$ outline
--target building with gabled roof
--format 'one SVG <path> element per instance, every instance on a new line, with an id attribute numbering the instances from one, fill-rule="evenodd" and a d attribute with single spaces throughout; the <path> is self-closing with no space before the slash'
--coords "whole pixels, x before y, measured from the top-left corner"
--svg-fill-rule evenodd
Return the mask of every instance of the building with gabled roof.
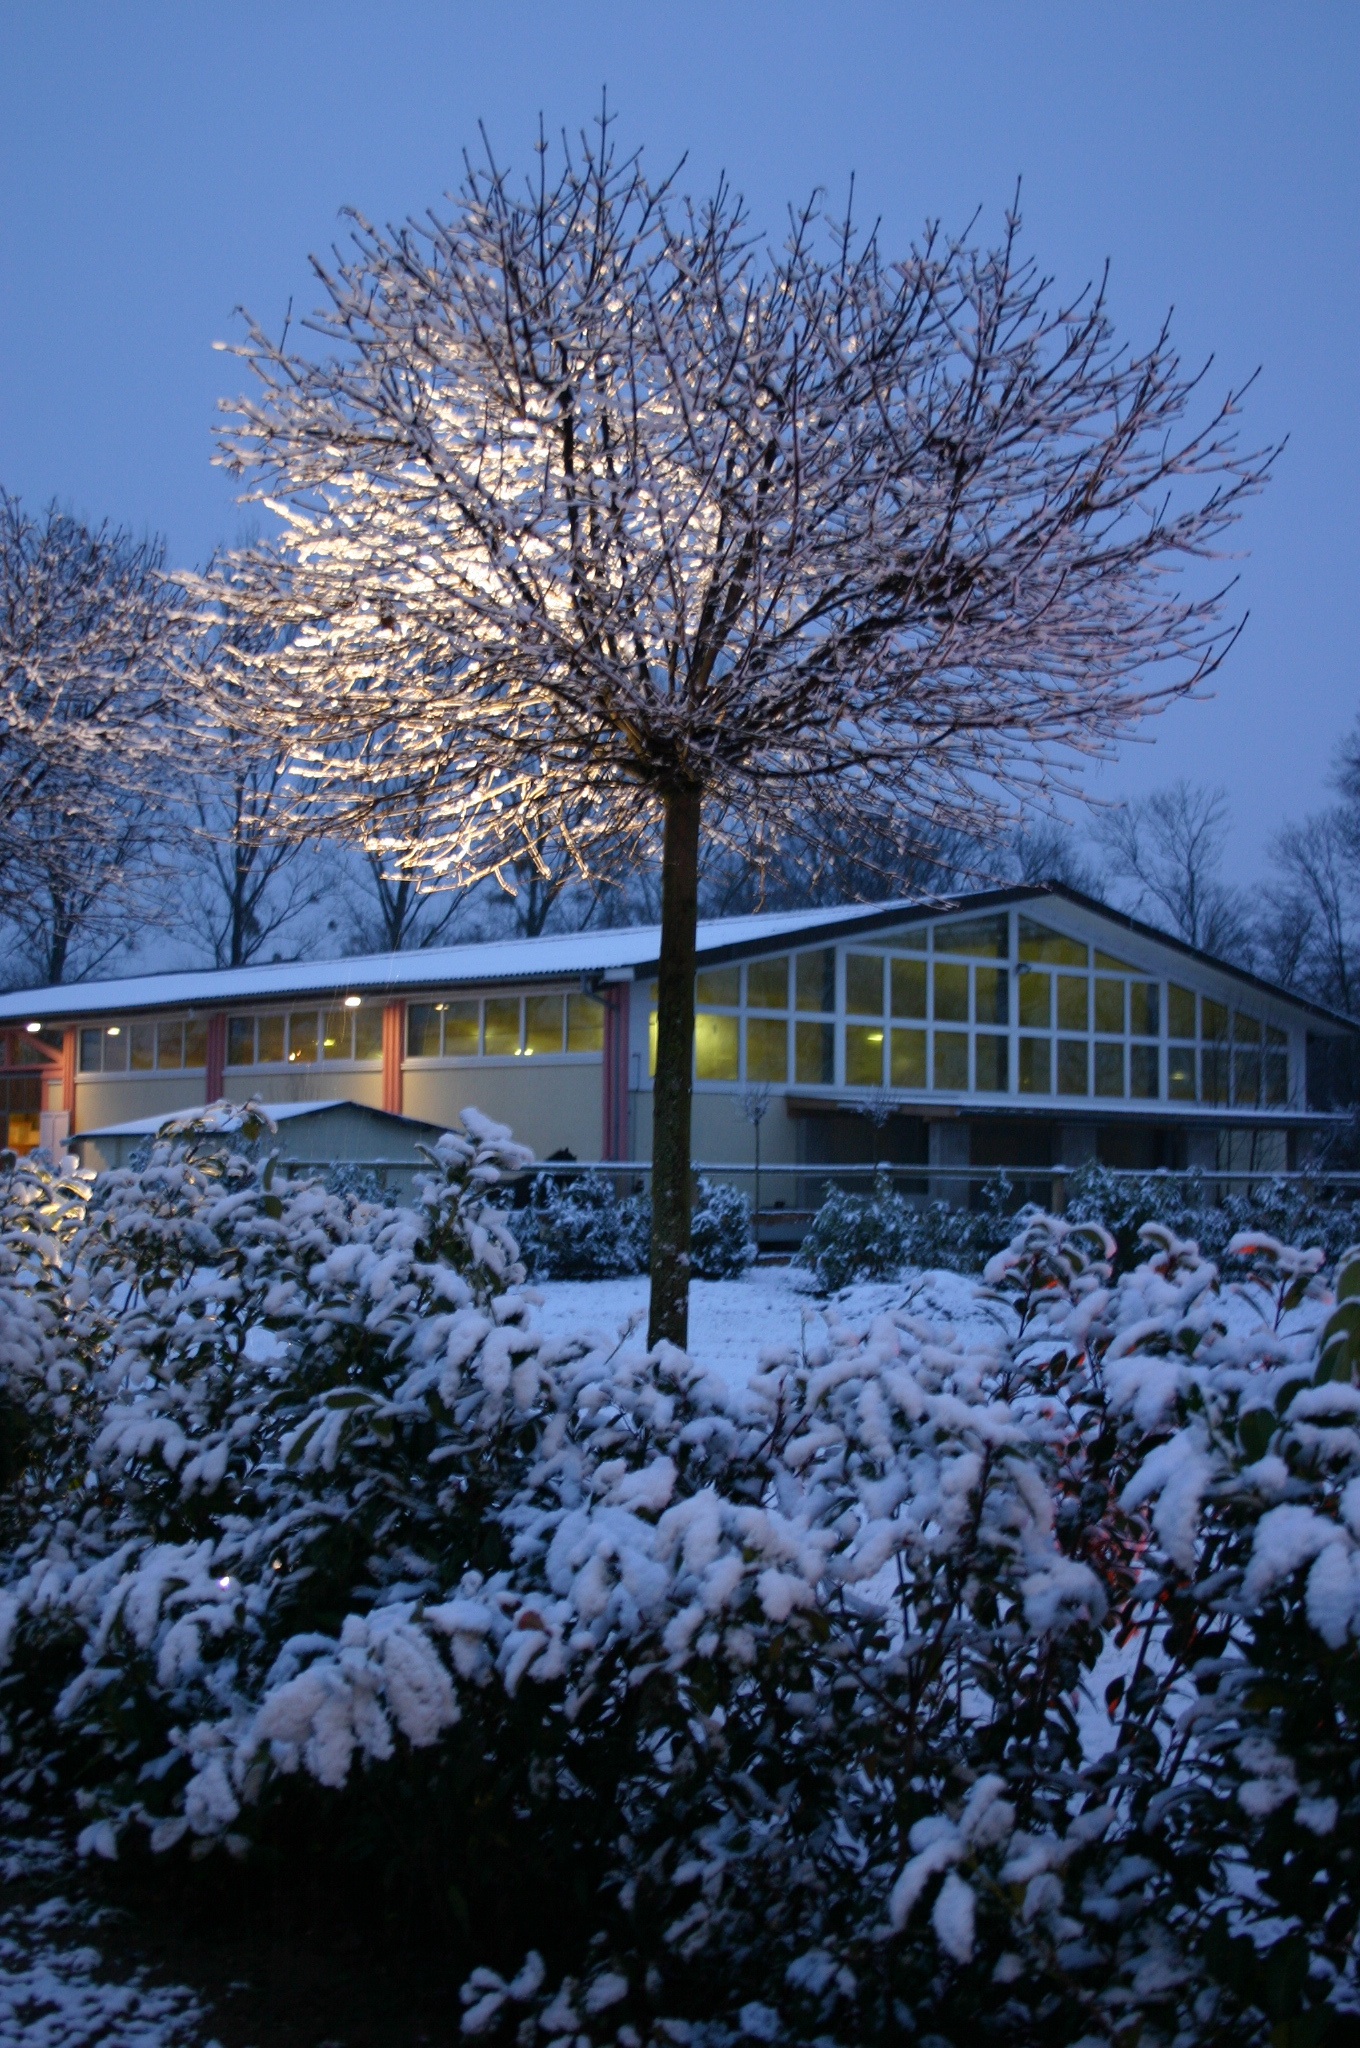
<path id="1" fill-rule="evenodd" d="M 697 1162 L 737 1164 L 752 1157 L 751 1090 L 769 1098 L 762 1133 L 764 1163 L 774 1173 L 877 1158 L 938 1167 L 997 1165 L 1032 1171 L 1095 1159 L 1114 1165 L 1284 1168 L 1344 1117 L 1357 1025 L 1064 886 L 1042 883 L 922 900 L 732 917 L 699 925 L 693 1145 Z M 289 1102 L 341 1098 L 446 1127 L 468 1103 L 507 1123 L 539 1153 L 618 1161 L 649 1159 L 658 927 L 638 926 L 376 956 L 146 975 L 0 996 L 0 1033 L 16 1059 L 9 1076 L 41 1095 L 41 1134 L 49 1141 L 230 1096 Z M 11 1143 L 32 1144 L 40 1135 L 32 1106 L 11 1108 Z"/>

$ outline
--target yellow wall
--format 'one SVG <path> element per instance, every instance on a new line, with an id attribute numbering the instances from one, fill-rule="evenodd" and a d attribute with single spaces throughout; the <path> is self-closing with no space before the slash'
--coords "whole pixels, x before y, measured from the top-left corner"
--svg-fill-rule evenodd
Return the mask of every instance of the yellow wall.
<path id="1" fill-rule="evenodd" d="M 74 1133 L 78 1133 L 155 1115 L 167 1116 L 179 1110 L 203 1106 L 205 1095 L 204 1075 L 201 1071 L 182 1071 L 159 1074 L 81 1079 L 77 1081 Z"/>
<path id="2" fill-rule="evenodd" d="M 487 1066 L 408 1069 L 404 1076 L 404 1110 L 407 1115 L 451 1127 L 463 1107 L 470 1105 L 511 1128 L 516 1139 L 542 1157 L 565 1146 L 579 1159 L 599 1159 L 602 1140 L 602 1062 L 554 1065 L 525 1061 L 512 1067 Z"/>
<path id="3" fill-rule="evenodd" d="M 227 1076 L 224 1086 L 227 1096 L 233 1100 L 243 1101 L 253 1096 L 265 1103 L 347 1100 L 378 1108 L 382 1107 L 382 1070 L 367 1068 L 362 1071 L 330 1071 L 323 1067 L 308 1067 L 304 1072 L 252 1076 L 247 1071 L 234 1071 Z"/>

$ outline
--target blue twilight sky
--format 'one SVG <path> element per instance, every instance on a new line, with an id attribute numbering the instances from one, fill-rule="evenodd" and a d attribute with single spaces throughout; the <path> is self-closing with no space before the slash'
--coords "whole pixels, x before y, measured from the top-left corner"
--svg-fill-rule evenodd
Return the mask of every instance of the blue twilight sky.
<path id="1" fill-rule="evenodd" d="M 626 140 L 642 142 L 656 171 L 686 150 L 695 187 L 726 169 L 761 223 L 779 229 L 785 202 L 823 184 L 839 197 L 853 171 L 863 212 L 880 215 L 890 254 L 930 216 L 995 229 L 1019 174 L 1029 246 L 1067 288 L 1112 264 L 1112 304 L 1123 334 L 1143 343 L 1169 304 L 1187 358 L 1215 353 L 1212 389 L 1261 368 L 1245 424 L 1253 441 L 1291 436 L 1274 484 L 1245 520 L 1241 592 L 1252 617 L 1209 702 L 1177 707 L 1098 779 L 1104 793 L 1134 793 L 1184 774 L 1228 787 L 1238 874 L 1255 875 L 1276 825 L 1324 800 L 1329 754 L 1356 714 L 1357 475 L 1360 468 L 1357 271 L 1360 9 L 1353 0 L 1142 0 L 1136 5 L 1090 0 L 769 0 L 556 0 L 0 0 L 0 482 L 34 504 L 54 495 L 82 513 L 164 532 L 173 564 L 196 563 L 240 530 L 230 482 L 210 466 L 214 400 L 239 386 L 240 366 L 210 346 L 239 332 L 233 308 L 245 303 L 269 325 L 311 302 L 306 255 L 329 244 L 344 204 L 386 221 L 438 201 L 484 120 L 502 158 L 525 162 L 540 111 L 551 129 L 588 120 L 606 82 Z"/>

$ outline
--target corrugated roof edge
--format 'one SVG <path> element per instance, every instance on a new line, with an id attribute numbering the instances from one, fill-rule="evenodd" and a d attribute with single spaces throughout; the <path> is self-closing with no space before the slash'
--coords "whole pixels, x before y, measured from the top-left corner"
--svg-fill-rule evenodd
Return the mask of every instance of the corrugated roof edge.
<path id="1" fill-rule="evenodd" d="M 0 995 L 0 1021 L 69 1021 L 82 1016 L 216 1006 L 282 998 L 324 1000 L 347 993 L 387 994 L 493 982 L 578 979 L 626 968 L 641 979 L 657 972 L 660 927 L 648 925 L 517 940 L 496 940 L 426 951 L 215 970 L 194 969 L 88 984 L 72 984 Z M 1066 901 L 1133 935 L 1200 964 L 1348 1034 L 1360 1033 L 1360 1022 L 1281 987 L 1058 881 L 1009 885 L 988 890 L 801 911 L 764 913 L 700 922 L 698 956 L 711 964 L 775 949 L 790 940 L 861 934 L 938 915 L 978 913 L 1047 898 Z"/>

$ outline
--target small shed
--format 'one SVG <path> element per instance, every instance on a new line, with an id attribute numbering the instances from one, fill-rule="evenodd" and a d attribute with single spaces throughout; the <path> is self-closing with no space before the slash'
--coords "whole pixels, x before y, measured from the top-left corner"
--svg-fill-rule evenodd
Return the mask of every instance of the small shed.
<path id="1" fill-rule="evenodd" d="M 392 1183 L 394 1192 L 404 1192 L 410 1185 L 411 1170 L 423 1164 L 416 1147 L 433 1146 L 443 1134 L 443 1126 L 342 1099 L 266 1104 L 267 1115 L 278 1125 L 278 1152 L 282 1165 L 361 1165 L 374 1169 L 380 1181 Z M 179 1110 L 78 1133 L 69 1142 L 83 1166 L 97 1170 L 128 1165 L 138 1148 L 157 1135 L 165 1125 L 193 1113 Z"/>

